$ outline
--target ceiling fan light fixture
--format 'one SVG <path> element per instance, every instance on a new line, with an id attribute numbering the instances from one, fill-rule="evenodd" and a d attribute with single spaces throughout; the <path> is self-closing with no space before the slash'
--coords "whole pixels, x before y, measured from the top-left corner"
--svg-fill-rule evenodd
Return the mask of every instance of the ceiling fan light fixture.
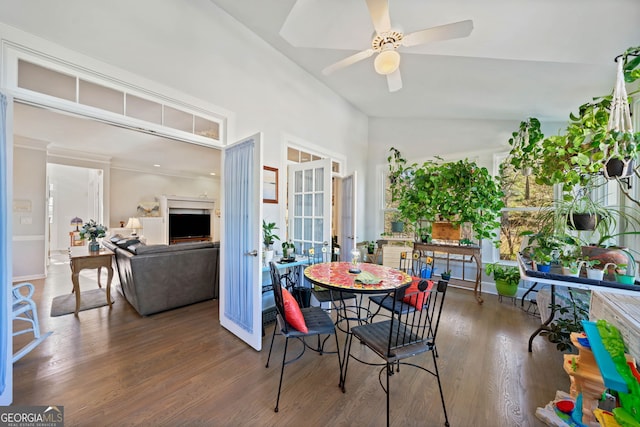
<path id="1" fill-rule="evenodd" d="M 393 48 L 393 45 L 386 45 L 383 49 L 377 56 L 374 61 L 374 66 L 375 70 L 378 74 L 385 75 L 391 74 L 397 70 L 399 66 L 400 62 L 400 56 L 398 52 Z"/>

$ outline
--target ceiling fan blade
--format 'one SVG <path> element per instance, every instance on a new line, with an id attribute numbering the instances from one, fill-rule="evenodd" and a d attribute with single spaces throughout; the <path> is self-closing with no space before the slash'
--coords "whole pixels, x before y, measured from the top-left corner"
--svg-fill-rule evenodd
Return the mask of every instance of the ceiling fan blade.
<path id="1" fill-rule="evenodd" d="M 391 27 L 388 4 L 388 0 L 366 0 L 367 5 L 370 13 L 373 24 L 375 29 L 378 34 L 385 32 L 390 31 Z"/>
<path id="2" fill-rule="evenodd" d="M 399 68 L 394 71 L 394 72 L 387 75 L 387 80 L 389 92 L 395 92 L 401 89 L 402 87 L 402 80 Z"/>
<path id="3" fill-rule="evenodd" d="M 368 50 L 361 51 L 355 54 L 341 60 L 323 69 L 322 72 L 325 76 L 335 71 L 346 67 L 356 63 L 369 57 L 373 55 L 374 51 L 373 49 L 366 49 Z"/>
<path id="4" fill-rule="evenodd" d="M 466 20 L 458 22 L 430 28 L 404 35 L 402 42 L 402 46 L 413 46 L 434 41 L 439 41 L 457 38 L 461 38 L 469 36 L 473 29 L 473 20 Z"/>

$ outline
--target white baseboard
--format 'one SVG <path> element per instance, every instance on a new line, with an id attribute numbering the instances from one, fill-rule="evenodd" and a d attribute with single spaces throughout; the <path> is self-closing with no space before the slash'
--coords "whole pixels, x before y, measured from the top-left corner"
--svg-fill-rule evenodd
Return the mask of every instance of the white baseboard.
<path id="1" fill-rule="evenodd" d="M 46 278 L 46 274 L 37 274 L 39 275 L 35 275 L 21 276 L 13 277 L 12 282 L 23 282 L 27 281 L 44 279 Z"/>

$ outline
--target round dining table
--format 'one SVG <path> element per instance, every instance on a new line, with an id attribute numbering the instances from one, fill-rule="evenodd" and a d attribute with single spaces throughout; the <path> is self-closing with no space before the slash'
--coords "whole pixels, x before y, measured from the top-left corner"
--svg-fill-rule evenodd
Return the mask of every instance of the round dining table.
<path id="1" fill-rule="evenodd" d="M 355 266 L 350 262 L 328 262 L 315 264 L 308 267 L 304 270 L 304 276 L 313 284 L 335 291 L 367 294 L 386 293 L 391 292 L 409 285 L 413 278 L 406 273 L 390 267 L 368 263 L 360 263 Z M 363 274 L 350 272 L 356 266 Z M 363 277 L 363 281 L 358 280 Z"/>
<path id="2" fill-rule="evenodd" d="M 343 370 L 347 355 L 346 351 L 350 332 L 350 321 L 362 324 L 370 321 L 373 315 L 362 303 L 364 294 L 389 294 L 410 285 L 412 281 L 412 277 L 403 271 L 385 266 L 367 263 L 359 263 L 355 265 L 350 262 L 327 262 L 315 264 L 304 269 L 304 276 L 313 284 L 328 289 L 333 293 L 345 292 L 359 294 L 355 306 L 348 306 L 342 298 L 332 298 L 337 315 L 336 325 L 338 329 L 346 333 L 345 344 L 340 373 L 340 387 L 344 385 Z M 354 268 L 360 271 L 354 273 Z"/>

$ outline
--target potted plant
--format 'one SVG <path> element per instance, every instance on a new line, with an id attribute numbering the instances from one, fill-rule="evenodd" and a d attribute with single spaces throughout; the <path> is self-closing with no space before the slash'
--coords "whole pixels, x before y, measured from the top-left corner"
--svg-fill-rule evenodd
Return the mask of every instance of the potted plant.
<path id="1" fill-rule="evenodd" d="M 603 280 L 604 274 L 604 269 L 599 269 L 595 267 L 601 264 L 601 261 L 597 259 L 589 259 L 587 258 L 583 260 L 587 274 L 587 278 L 597 280 Z"/>
<path id="2" fill-rule="evenodd" d="M 89 239 L 89 251 L 95 252 L 100 250 L 100 246 L 99 242 L 95 239 L 105 237 L 107 229 L 104 225 L 97 224 L 95 220 L 91 219 L 88 223 L 84 224 L 80 230 L 79 234 L 81 239 Z"/>
<path id="3" fill-rule="evenodd" d="M 485 267 L 486 274 L 493 275 L 498 293 L 499 295 L 513 297 L 517 292 L 520 279 L 520 272 L 518 267 L 497 263 L 489 264 Z"/>
<path id="4" fill-rule="evenodd" d="M 516 170 L 520 170 L 524 176 L 528 176 L 533 174 L 537 175 L 540 160 L 542 153 L 542 146 L 540 142 L 544 139 L 544 135 L 541 131 L 541 126 L 540 121 L 536 118 L 531 118 L 521 122 L 518 131 L 512 133 L 512 137 L 508 141 L 511 148 L 508 159 L 508 161 Z"/>
<path id="5" fill-rule="evenodd" d="M 498 246 L 495 230 L 499 229 L 499 215 L 503 206 L 501 189 L 496 179 L 489 174 L 488 170 L 466 159 L 453 162 L 444 162 L 440 159 L 425 162 L 421 165 L 415 164 L 409 165 L 396 148 L 390 148 L 392 154 L 388 157 L 389 165 L 389 174 L 392 179 L 390 188 L 393 202 L 397 202 L 397 209 L 407 224 L 418 224 L 422 221 L 431 221 L 440 220 L 449 221 L 458 226 L 467 222 L 471 224 L 476 239 L 491 239 Z"/>
<path id="6" fill-rule="evenodd" d="M 582 323 L 583 320 L 588 320 L 589 314 L 589 298 L 583 294 L 585 292 L 573 289 L 568 291 L 568 298 L 561 297 L 562 304 L 556 304 L 551 308 L 557 314 L 556 319 L 548 325 L 547 330 L 542 331 L 540 335 L 546 336 L 549 341 L 556 344 L 556 348 L 560 351 L 566 351 L 574 349 L 570 339 L 571 332 L 583 332 L 584 330 Z"/>
<path id="7" fill-rule="evenodd" d="M 543 229 L 539 233 L 534 233 L 528 230 L 520 234 L 528 237 L 527 245 L 523 250 L 523 254 L 533 261 L 533 267 L 538 271 L 545 272 L 549 272 L 551 268 L 551 263 L 554 259 L 554 255 L 558 255 L 562 244 L 561 238 L 555 235 L 552 230 Z"/>
<path id="8" fill-rule="evenodd" d="M 608 270 L 609 266 L 614 266 L 614 275 L 616 282 L 624 284 L 635 284 L 635 258 L 627 251 L 623 251 L 628 254 L 629 258 L 629 263 L 623 263 L 619 264 L 609 263 L 605 264 L 604 270 Z"/>
<path id="9" fill-rule="evenodd" d="M 564 134 L 551 136 L 543 140 L 539 166 L 540 173 L 536 175 L 536 182 L 549 185 L 556 184 L 563 184 L 565 189 L 570 189 L 576 185 L 584 186 L 594 174 L 603 173 L 608 177 L 615 178 L 617 168 L 624 174 L 631 174 L 629 170 L 631 161 L 636 158 L 640 149 L 640 132 L 633 133 L 627 129 L 615 129 L 610 122 L 612 108 L 618 108 L 620 104 L 625 104 L 611 94 L 593 98 L 592 102 L 583 103 L 576 114 L 570 113 L 569 123 Z M 640 47 L 631 47 L 621 55 L 624 79 L 628 84 L 640 78 L 640 62 L 637 56 L 640 51 Z M 618 180 L 622 192 L 633 202 L 640 205 L 628 191 L 622 181 Z M 638 165 L 630 166 L 634 173 L 639 176 Z M 618 115 L 617 109 L 613 118 Z M 629 60 L 629 55 L 634 58 Z"/>
<path id="10" fill-rule="evenodd" d="M 282 261 L 294 261 L 295 259 L 295 247 L 293 243 L 294 242 L 289 241 L 289 242 L 284 241 L 283 243 L 282 241 L 282 246 L 283 254 Z"/>
<path id="11" fill-rule="evenodd" d="M 449 281 L 451 277 L 451 270 L 449 269 L 445 271 L 441 274 L 441 276 L 442 280 Z"/>
<path id="12" fill-rule="evenodd" d="M 279 236 L 277 236 L 273 231 L 278 229 L 275 222 L 268 223 L 263 219 L 262 229 L 263 233 L 264 253 L 265 263 L 267 264 L 273 260 L 274 253 L 272 244 L 273 245 L 276 240 L 280 240 Z"/>
<path id="13" fill-rule="evenodd" d="M 404 232 L 405 223 L 402 221 L 402 217 L 401 213 L 397 212 L 393 214 L 392 213 L 391 221 L 390 226 L 391 224 L 391 232 L 394 233 L 400 233 Z"/>
<path id="14" fill-rule="evenodd" d="M 373 255 L 375 252 L 376 241 L 368 241 L 367 243 L 366 241 L 367 252 L 369 255 Z"/>

